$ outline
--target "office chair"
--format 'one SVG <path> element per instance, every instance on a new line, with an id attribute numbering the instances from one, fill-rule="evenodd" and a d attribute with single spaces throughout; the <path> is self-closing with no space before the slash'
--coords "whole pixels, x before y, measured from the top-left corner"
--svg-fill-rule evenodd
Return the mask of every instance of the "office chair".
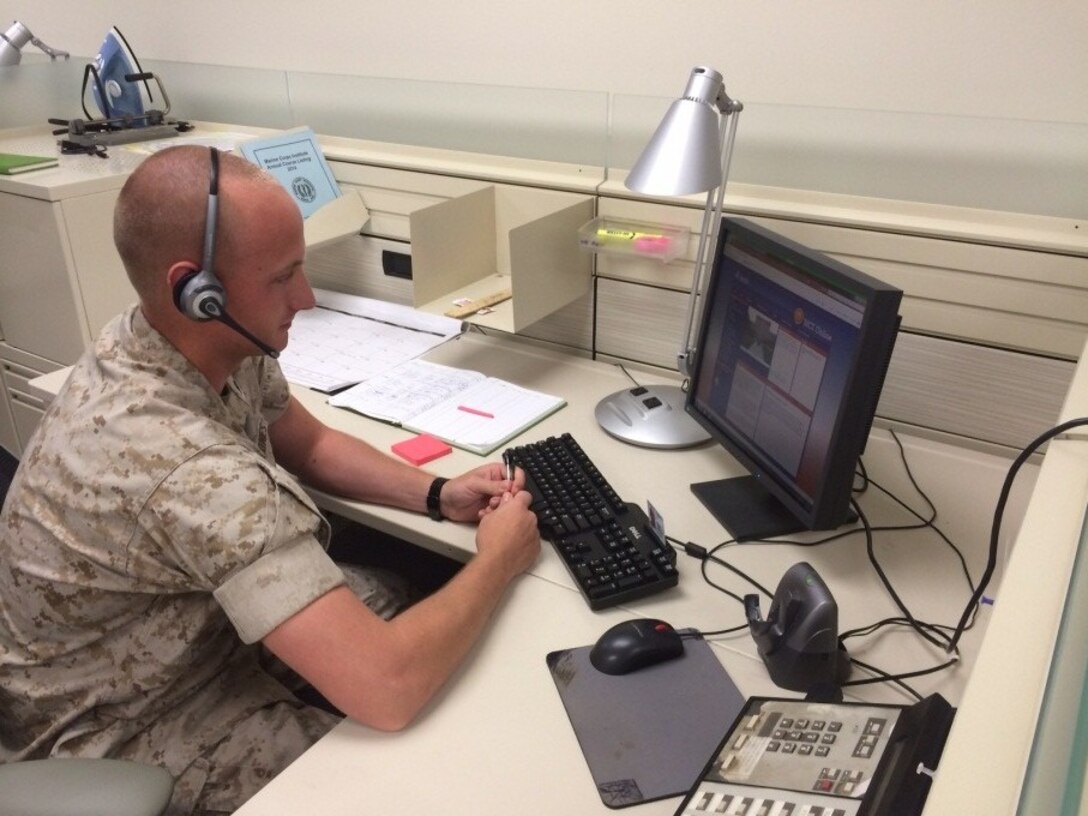
<path id="1" fill-rule="evenodd" d="M 0 816 L 161 816 L 170 800 L 174 785 L 174 779 L 165 769 L 125 760 L 105 759 L 52 758 L 0 764 Z"/>

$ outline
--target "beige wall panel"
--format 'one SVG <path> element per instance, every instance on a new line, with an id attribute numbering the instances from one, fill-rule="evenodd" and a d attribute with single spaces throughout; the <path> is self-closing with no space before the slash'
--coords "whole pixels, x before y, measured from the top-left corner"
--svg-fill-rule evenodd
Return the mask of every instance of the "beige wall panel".
<path id="1" fill-rule="evenodd" d="M 676 358 L 686 317 L 687 293 L 603 279 L 597 279 L 597 351 L 602 354 L 676 370 Z"/>
<path id="2" fill-rule="evenodd" d="M 520 335 L 560 345 L 566 349 L 586 353 L 592 350 L 593 308 L 593 296 L 591 292 L 563 307 L 519 332 Z"/>
<path id="3" fill-rule="evenodd" d="M 903 311 L 905 328 L 1074 359 L 1079 355 L 1088 332 L 1088 258 L 952 241 L 766 219 L 755 219 L 773 229 L 903 289 L 906 295 Z"/>
<path id="4" fill-rule="evenodd" d="M 1087 286 L 1088 258 L 1038 251 L 861 229 L 764 218 L 754 220 L 818 250 L 842 257 L 878 259 L 982 273 L 1022 280 L 1041 281 L 1083 288 Z"/>
<path id="5" fill-rule="evenodd" d="M 907 297 L 900 308 L 905 327 L 919 332 L 944 336 L 1019 351 L 1075 360 L 1084 347 L 1086 330 L 1083 325 L 1064 323 L 1030 315 L 1012 314 L 937 301 L 930 301 Z"/>
<path id="6" fill-rule="evenodd" d="M 596 272 L 600 277 L 673 289 L 685 293 L 691 290 L 694 271 L 693 261 L 678 258 L 668 263 L 650 259 L 618 254 L 598 253 L 596 260 Z"/>
<path id="7" fill-rule="evenodd" d="M 412 281 L 384 274 L 382 264 L 382 251 L 390 251 L 410 255 L 410 247 L 406 243 L 359 235 L 329 244 L 307 253 L 306 270 L 312 286 L 407 305 L 411 304 Z"/>
<path id="8" fill-rule="evenodd" d="M 1081 288 L 1038 280 L 1005 278 L 971 270 L 913 264 L 894 260 L 853 259 L 852 265 L 904 290 L 912 297 L 942 301 L 996 311 L 1039 316 L 1088 326 L 1088 268 L 1085 269 L 1085 286 Z"/>
<path id="9" fill-rule="evenodd" d="M 908 333 L 900 333 L 878 408 L 880 417 L 1020 449 L 1043 431 L 1055 424 L 1073 374 L 1074 363 Z"/>
<path id="10" fill-rule="evenodd" d="M 753 220 L 796 241 L 819 250 L 904 290 L 904 328 L 1013 349 L 1076 359 L 1088 334 L 1088 258 L 868 230 L 759 217 Z M 685 257 L 668 264 L 628 256 L 599 254 L 596 269 L 599 276 L 683 290 L 690 287 L 697 235 L 692 235 Z M 690 208 L 604 197 L 599 207 L 604 216 L 699 227 Z"/>

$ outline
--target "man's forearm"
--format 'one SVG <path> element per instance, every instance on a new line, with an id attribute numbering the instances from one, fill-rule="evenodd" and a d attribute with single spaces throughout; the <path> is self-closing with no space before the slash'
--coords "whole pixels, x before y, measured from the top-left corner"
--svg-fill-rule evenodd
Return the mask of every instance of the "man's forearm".
<path id="1" fill-rule="evenodd" d="M 307 485 L 326 492 L 348 498 L 394 506 L 421 512 L 426 509 L 426 494 L 434 476 L 393 459 L 361 440 L 336 430 L 327 429 L 313 447 L 310 455 L 296 470 L 296 475 Z"/>

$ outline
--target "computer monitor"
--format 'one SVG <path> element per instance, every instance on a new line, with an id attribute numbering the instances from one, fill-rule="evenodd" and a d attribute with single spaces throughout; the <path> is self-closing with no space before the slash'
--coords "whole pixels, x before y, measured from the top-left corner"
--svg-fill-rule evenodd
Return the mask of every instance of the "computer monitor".
<path id="1" fill-rule="evenodd" d="M 831 530 L 852 519 L 850 502 L 858 458 L 864 450 L 897 333 L 902 292 L 844 264 L 746 220 L 723 217 L 706 291 L 685 410 L 744 466 L 750 475 L 691 485 L 693 491 L 737 540 L 771 537 L 807 529 Z"/>

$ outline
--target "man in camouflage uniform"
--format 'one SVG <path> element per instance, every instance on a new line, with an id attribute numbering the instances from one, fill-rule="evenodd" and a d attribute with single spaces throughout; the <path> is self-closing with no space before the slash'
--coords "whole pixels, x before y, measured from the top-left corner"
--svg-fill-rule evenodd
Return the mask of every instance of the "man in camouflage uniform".
<path id="1" fill-rule="evenodd" d="M 540 544 L 519 473 L 513 486 L 495 462 L 443 483 L 319 422 L 292 397 L 278 365 L 242 336 L 218 322 L 194 322 L 176 307 L 172 289 L 200 265 L 210 166 L 209 150 L 184 145 L 146 159 L 124 185 L 115 212 L 115 242 L 141 302 L 111 322 L 77 365 L 47 414 L 20 465 L 0 520 L 0 761 L 57 756 L 114 756 L 163 765 L 177 779 L 170 814 L 230 812 L 329 729 L 338 719 L 301 703 L 266 665 L 288 666 L 350 717 L 375 728 L 396 730 L 408 724 L 457 666 L 480 634 L 505 589 L 537 556 Z M 477 554 L 445 587 L 387 620 L 363 603 L 325 552 L 329 526 L 289 471 L 321 490 L 423 512 L 429 491 L 436 491 L 442 517 L 478 524 Z M 299 209 L 279 184 L 244 160 L 227 155 L 221 159 L 215 264 L 231 314 L 265 344 L 283 349 L 294 314 L 315 304 L 303 271 L 304 244 Z"/>

